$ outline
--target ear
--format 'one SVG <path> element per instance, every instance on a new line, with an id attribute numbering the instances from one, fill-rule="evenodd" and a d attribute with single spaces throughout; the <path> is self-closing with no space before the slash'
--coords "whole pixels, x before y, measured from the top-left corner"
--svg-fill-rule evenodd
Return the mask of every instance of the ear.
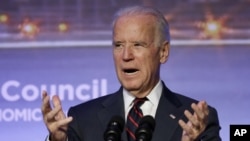
<path id="1" fill-rule="evenodd" d="M 164 42 L 161 47 L 160 54 L 160 61 L 162 64 L 166 62 L 168 60 L 169 52 L 169 46 L 170 46 L 168 41 L 164 41 Z"/>

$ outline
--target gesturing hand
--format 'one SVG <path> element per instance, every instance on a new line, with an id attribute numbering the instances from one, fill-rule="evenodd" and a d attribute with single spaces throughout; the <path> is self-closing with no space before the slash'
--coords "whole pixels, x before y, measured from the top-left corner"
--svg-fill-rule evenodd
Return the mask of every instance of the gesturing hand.
<path id="1" fill-rule="evenodd" d="M 66 117 L 62 109 L 61 102 L 58 96 L 53 96 L 52 100 L 53 106 L 53 110 L 50 104 L 50 98 L 45 90 L 44 92 L 43 90 L 42 97 L 42 104 L 41 109 L 43 117 L 44 122 L 50 134 L 50 136 L 52 141 L 65 141 L 67 137 L 66 135 L 67 125 L 72 121 L 72 117 Z"/>
<path id="2" fill-rule="evenodd" d="M 194 104 L 194 102 L 191 106 L 194 111 L 194 113 L 192 114 L 187 110 L 184 111 L 184 113 L 188 120 L 188 121 L 186 124 L 183 120 L 179 120 L 179 125 L 182 127 L 183 131 L 182 137 L 182 141 L 193 141 L 205 130 L 207 123 L 209 111 L 207 103 L 205 101 L 201 101 L 197 104 Z"/>

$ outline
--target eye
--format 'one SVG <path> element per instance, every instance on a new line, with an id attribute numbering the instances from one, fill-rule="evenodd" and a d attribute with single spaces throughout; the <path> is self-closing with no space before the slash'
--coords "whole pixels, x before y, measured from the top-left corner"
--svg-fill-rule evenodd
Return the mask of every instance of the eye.
<path id="1" fill-rule="evenodd" d="M 118 44 L 113 45 L 116 47 L 120 47 L 122 45 Z"/>
<path id="2" fill-rule="evenodd" d="M 144 46 L 140 43 L 134 43 L 134 46 L 137 47 L 141 47 Z"/>
<path id="3" fill-rule="evenodd" d="M 140 46 L 140 44 L 139 43 L 135 43 L 134 46 Z"/>
<path id="4" fill-rule="evenodd" d="M 115 48 L 120 47 L 123 45 L 120 43 L 113 43 L 113 45 Z"/>

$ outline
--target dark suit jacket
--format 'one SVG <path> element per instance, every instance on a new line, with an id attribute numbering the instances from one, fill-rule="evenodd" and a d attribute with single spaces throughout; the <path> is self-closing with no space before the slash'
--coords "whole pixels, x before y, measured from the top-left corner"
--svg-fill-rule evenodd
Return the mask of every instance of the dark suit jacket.
<path id="1" fill-rule="evenodd" d="M 123 97 L 122 92 L 122 88 L 120 88 L 118 92 L 102 97 L 96 99 L 70 108 L 68 115 L 73 117 L 73 121 L 70 123 L 68 131 L 68 137 L 69 141 L 104 141 L 103 136 L 105 130 L 106 130 L 108 123 L 113 116 L 117 115 L 125 117 Z M 163 83 L 163 90 L 156 113 L 155 120 L 156 124 L 152 139 L 152 141 L 180 141 L 182 134 L 182 128 L 178 124 L 178 120 L 181 119 L 188 120 L 185 118 L 184 111 L 186 109 L 192 111 L 190 104 L 197 101 L 179 94 L 173 93 Z M 208 125 L 205 131 L 201 134 L 197 140 L 202 141 L 220 141 L 219 131 L 220 129 L 217 113 L 215 109 L 209 106 L 209 112 Z M 122 134 L 122 141 L 127 141 L 126 131 L 124 130 Z"/>

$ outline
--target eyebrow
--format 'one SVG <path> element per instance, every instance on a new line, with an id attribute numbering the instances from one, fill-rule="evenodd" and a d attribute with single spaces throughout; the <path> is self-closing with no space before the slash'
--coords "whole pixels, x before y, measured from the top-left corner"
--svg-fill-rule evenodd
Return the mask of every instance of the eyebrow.
<path id="1" fill-rule="evenodd" d="M 114 45 L 120 43 L 124 43 L 121 41 L 114 41 L 113 39 L 112 44 Z"/>
<path id="2" fill-rule="evenodd" d="M 132 41 L 128 43 L 136 44 L 140 44 L 145 46 L 148 45 L 149 45 L 153 42 L 148 43 L 144 41 Z M 113 45 L 118 44 L 125 43 L 125 41 L 114 41 L 113 39 L 112 44 Z"/>
<path id="3" fill-rule="evenodd" d="M 134 41 L 131 43 L 138 43 L 144 45 L 148 45 L 148 43 L 143 41 Z"/>

